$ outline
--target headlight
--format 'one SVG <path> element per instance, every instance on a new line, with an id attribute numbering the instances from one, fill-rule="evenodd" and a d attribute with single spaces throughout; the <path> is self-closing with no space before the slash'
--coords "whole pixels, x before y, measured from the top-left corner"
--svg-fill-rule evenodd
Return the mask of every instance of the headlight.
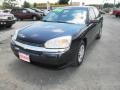
<path id="1" fill-rule="evenodd" d="M 55 38 L 50 40 L 45 43 L 45 48 L 54 49 L 62 49 L 70 47 L 72 39 L 72 37 L 70 36 L 63 36 L 61 37 Z"/>
<path id="2" fill-rule="evenodd" d="M 12 39 L 14 42 L 17 38 L 18 32 L 20 30 L 16 30 L 12 37 Z"/>

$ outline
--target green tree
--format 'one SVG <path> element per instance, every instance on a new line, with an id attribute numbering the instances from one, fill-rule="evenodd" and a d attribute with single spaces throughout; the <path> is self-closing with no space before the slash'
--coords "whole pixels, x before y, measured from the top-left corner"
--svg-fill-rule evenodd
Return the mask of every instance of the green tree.
<path id="1" fill-rule="evenodd" d="M 59 4 L 68 4 L 69 0 L 59 0 Z"/>
<path id="2" fill-rule="evenodd" d="M 0 4 L 0 9 L 2 9 L 2 6 Z"/>
<path id="3" fill-rule="evenodd" d="M 116 6 L 118 9 L 120 7 L 120 3 L 119 2 Z"/>
<path id="4" fill-rule="evenodd" d="M 5 9 L 7 8 L 11 9 L 15 7 L 16 7 L 17 3 L 17 0 L 4 0 L 3 5 L 2 3 L 2 7 Z"/>
<path id="5" fill-rule="evenodd" d="M 37 3 L 34 3 L 33 6 L 35 9 L 37 7 Z"/>
<path id="6" fill-rule="evenodd" d="M 26 1 L 24 1 L 23 7 L 26 8 L 30 8 L 30 3 Z"/>
<path id="7" fill-rule="evenodd" d="M 105 3 L 103 6 L 103 8 L 113 8 L 114 6 L 114 5 L 109 3 Z"/>
<path id="8" fill-rule="evenodd" d="M 10 4 L 6 2 L 3 2 L 2 6 L 3 4 L 2 8 L 3 6 L 3 9 L 12 8 Z"/>

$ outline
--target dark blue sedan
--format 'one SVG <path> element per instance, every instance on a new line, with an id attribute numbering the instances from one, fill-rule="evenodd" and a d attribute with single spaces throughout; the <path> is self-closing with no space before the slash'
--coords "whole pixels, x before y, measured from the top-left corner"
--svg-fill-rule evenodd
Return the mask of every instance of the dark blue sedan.
<path id="1" fill-rule="evenodd" d="M 19 30 L 16 30 L 16 31 L 12 38 L 11 43 L 11 47 L 15 55 L 21 60 L 28 62 L 37 62 L 42 64 L 49 65 L 60 66 L 68 64 L 72 64 L 76 66 L 79 66 L 83 61 L 85 54 L 86 49 L 89 44 L 96 38 L 96 39 L 100 39 L 101 38 L 103 22 L 103 18 L 97 8 L 89 6 L 85 6 L 81 7 L 70 7 L 58 8 L 52 11 L 46 16 L 44 17 L 42 21 L 33 24 L 25 27 Z"/>

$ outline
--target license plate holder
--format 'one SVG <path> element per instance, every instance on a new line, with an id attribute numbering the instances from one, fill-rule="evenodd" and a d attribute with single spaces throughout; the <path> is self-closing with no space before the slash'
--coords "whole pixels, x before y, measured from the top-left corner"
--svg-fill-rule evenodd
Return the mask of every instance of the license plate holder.
<path id="1" fill-rule="evenodd" d="M 19 53 L 19 59 L 23 61 L 31 63 L 30 62 L 30 56 L 27 54 L 20 52 Z"/>

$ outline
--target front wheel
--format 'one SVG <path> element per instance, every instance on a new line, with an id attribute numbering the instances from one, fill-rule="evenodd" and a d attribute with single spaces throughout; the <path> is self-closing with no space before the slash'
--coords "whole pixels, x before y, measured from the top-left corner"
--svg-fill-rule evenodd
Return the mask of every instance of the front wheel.
<path id="1" fill-rule="evenodd" d="M 75 61 L 74 65 L 76 66 L 80 66 L 78 65 L 82 64 L 85 54 L 85 45 L 84 41 L 80 41 L 82 42 L 79 44 L 79 47 L 76 53 Z"/>
<path id="2" fill-rule="evenodd" d="M 8 25 L 5 27 L 10 28 L 12 27 L 12 25 Z"/>
<path id="3" fill-rule="evenodd" d="M 120 16 L 116 14 L 117 15 L 115 15 L 117 19 L 118 17 Z"/>

